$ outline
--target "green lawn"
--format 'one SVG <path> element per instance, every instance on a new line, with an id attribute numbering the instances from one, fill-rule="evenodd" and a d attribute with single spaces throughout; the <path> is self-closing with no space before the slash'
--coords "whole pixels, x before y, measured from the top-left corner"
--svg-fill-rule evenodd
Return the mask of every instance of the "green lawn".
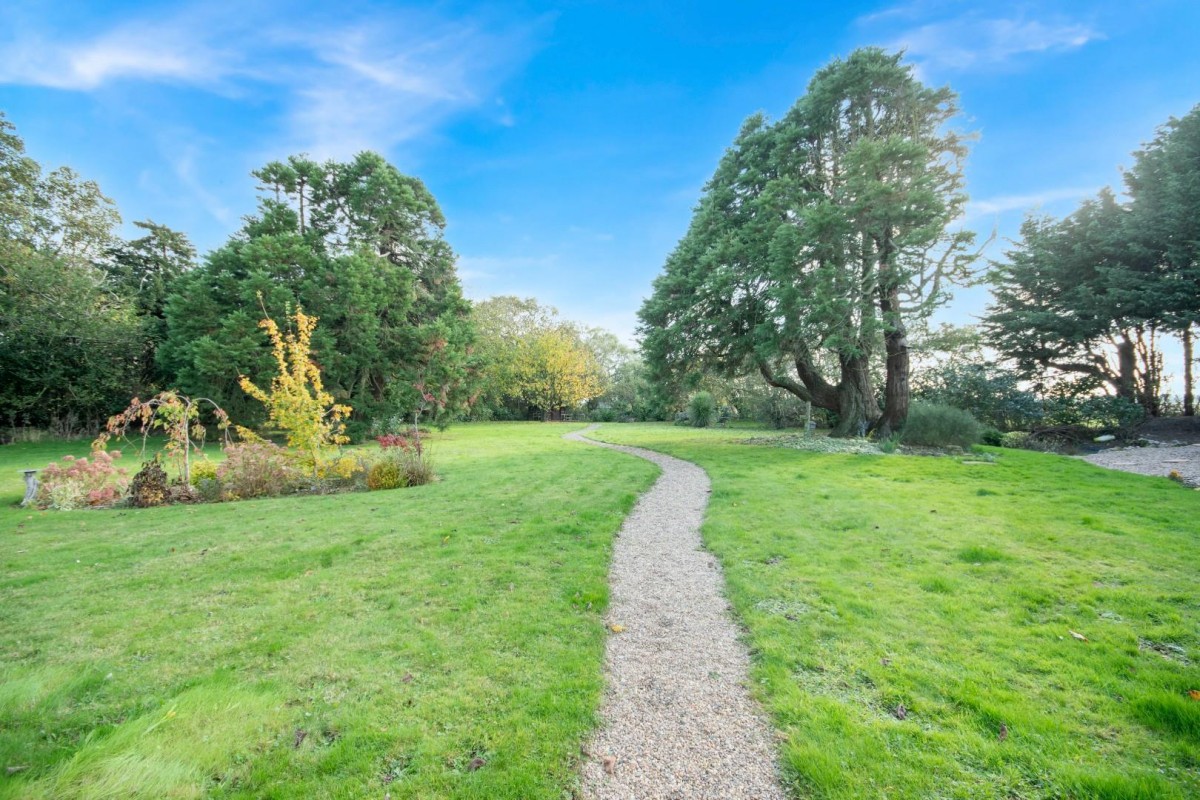
<path id="1" fill-rule="evenodd" d="M 561 434 L 580 425 L 458 426 L 432 440 L 441 482 L 404 490 L 145 510 L 41 512 L 13 508 L 23 493 L 19 468 L 38 467 L 67 452 L 86 454 L 87 442 L 0 446 L 0 798 L 370 797 L 560 798 L 574 785 L 580 744 L 593 727 L 601 690 L 607 565 L 613 533 L 657 470 L 641 460 L 561 440 Z"/>
<path id="2" fill-rule="evenodd" d="M 747 627 L 756 690 L 780 730 L 784 777 L 797 798 L 1097 798 L 1163 800 L 1200 797 L 1200 703 L 1188 694 L 1200 688 L 1200 494 L 1164 480 L 1106 471 L 1078 461 L 1030 452 L 994 450 L 996 463 L 972 464 L 949 458 L 823 455 L 736 442 L 745 432 L 703 431 L 667 426 L 605 425 L 596 438 L 666 451 L 704 466 L 714 483 L 704 540 L 724 565 L 731 600 Z"/>

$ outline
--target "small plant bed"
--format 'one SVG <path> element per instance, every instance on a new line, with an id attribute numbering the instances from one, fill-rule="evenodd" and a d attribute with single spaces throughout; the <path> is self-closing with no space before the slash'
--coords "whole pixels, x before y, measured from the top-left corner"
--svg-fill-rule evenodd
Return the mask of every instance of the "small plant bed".
<path id="1" fill-rule="evenodd" d="M 424 485 L 437 479 L 426 447 L 414 436 L 380 436 L 381 446 L 348 448 L 321 454 L 315 465 L 308 456 L 266 441 L 231 443 L 211 454 L 192 458 L 189 465 L 189 481 L 184 481 L 177 461 L 157 453 L 141 463 L 141 467 L 133 476 L 123 465 L 122 450 L 94 450 L 82 457 L 68 455 L 41 470 L 36 503 L 40 509 L 70 510 L 110 508 L 146 508 L 177 503 L 221 502 L 291 495 L 318 495 L 357 491 L 373 491 Z"/>
<path id="2" fill-rule="evenodd" d="M 987 467 L 962 466 L 956 459 L 871 457 L 739 445 L 729 438 L 667 425 L 611 425 L 591 435 L 602 440 L 659 450 L 701 465 L 714 486 L 702 536 L 723 564 L 731 602 L 748 632 L 755 688 L 779 730 L 781 764 L 793 797 L 844 800 L 863 798 L 1081 798 L 1181 800 L 1200 796 L 1200 630 L 1200 567 L 1195 560 L 1200 494 L 1168 480 L 1114 472 L 1052 454 L 1009 450 Z"/>
<path id="3" fill-rule="evenodd" d="M 418 491 L 346 494 L 94 513 L 15 509 L 23 491 L 19 469 L 71 451 L 69 443 L 0 446 L 0 788 L 3 800 L 214 798 L 563 798 L 576 787 L 579 749 L 594 726 L 601 693 L 608 558 L 613 537 L 637 497 L 654 480 L 655 467 L 617 453 L 560 440 L 578 425 L 462 425 L 432 436 L 443 479 Z"/>
<path id="4" fill-rule="evenodd" d="M 242 376 L 238 383 L 244 391 L 265 406 L 268 425 L 286 435 L 287 447 L 280 446 L 241 426 L 233 426 L 226 412 L 210 398 L 190 397 L 169 389 L 143 401 L 135 397 L 124 411 L 110 418 L 104 431 L 93 443 L 90 457 L 67 456 L 45 468 L 36 498 L 37 507 L 61 510 L 124 506 L 144 508 L 175 503 L 214 502 L 307 493 L 322 494 L 356 490 L 380 490 L 428 484 L 435 478 L 414 414 L 413 427 L 378 435 L 379 453 L 345 452 L 345 419 L 353 409 L 336 402 L 323 386 L 320 370 L 310 357 L 312 337 L 318 320 L 298 309 L 284 331 L 268 316 L 258 323 L 270 340 L 277 373 L 266 390 Z M 129 433 L 140 434 L 142 456 L 155 433 L 161 435 L 162 447 L 130 480 L 126 470 L 113 466 L 123 453 L 106 449 L 112 438 L 126 439 Z M 202 410 L 207 410 L 223 440 L 221 461 L 201 460 L 208 430 L 201 420 Z M 177 477 L 171 481 L 162 461 L 170 461 Z M 436 402 L 435 396 L 425 391 L 424 403 Z M 235 443 L 229 428 L 235 428 L 241 441 Z"/>

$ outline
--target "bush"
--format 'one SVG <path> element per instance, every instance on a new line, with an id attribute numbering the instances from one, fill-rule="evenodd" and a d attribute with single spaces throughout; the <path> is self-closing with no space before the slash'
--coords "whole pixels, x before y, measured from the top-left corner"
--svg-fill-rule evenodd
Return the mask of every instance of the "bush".
<path id="1" fill-rule="evenodd" d="M 949 406 L 920 402 L 911 404 L 909 414 L 901 435 L 901 440 L 904 444 L 931 447 L 955 447 L 967 448 L 979 441 L 982 431 L 980 424 L 968 412 Z"/>
<path id="2" fill-rule="evenodd" d="M 1030 438 L 1030 434 L 1025 431 L 1014 431 L 1005 433 L 1000 436 L 1000 446 L 1006 448 L 1017 449 L 1024 448 L 1027 444 Z"/>
<path id="3" fill-rule="evenodd" d="M 436 477 L 428 456 L 419 454 L 414 455 L 410 454 L 403 459 L 402 467 L 405 477 L 405 486 L 417 486 L 432 483 Z"/>
<path id="4" fill-rule="evenodd" d="M 255 497 L 274 496 L 293 491 L 304 477 L 285 448 L 266 442 L 232 444 L 225 449 L 226 460 L 218 466 L 217 477 L 221 482 L 229 499 L 243 499 Z"/>
<path id="5" fill-rule="evenodd" d="M 369 489 L 395 488 L 399 486 L 415 486 L 427 484 L 436 478 L 427 451 L 419 439 L 414 438 L 399 446 L 382 449 L 381 458 L 372 468 L 367 481 Z M 371 486 L 371 475 L 380 464 L 391 464 L 399 476 L 396 486 L 388 485 Z M 390 470 L 381 469 L 377 477 L 378 482 L 386 483 L 390 481 Z"/>
<path id="6" fill-rule="evenodd" d="M 998 447 L 1003 446 L 1003 434 L 997 429 L 991 426 L 987 426 L 982 429 L 980 439 L 981 443 L 989 446 Z"/>
<path id="7" fill-rule="evenodd" d="M 617 409 L 611 406 L 603 406 L 592 411 L 589 416 L 591 422 L 604 423 L 611 423 L 619 421 L 621 417 Z"/>
<path id="8" fill-rule="evenodd" d="M 688 409 L 689 418 L 693 427 L 707 427 L 711 425 L 716 414 L 717 409 L 715 400 L 712 394 L 706 391 L 702 391 L 693 395 L 689 400 Z"/>
<path id="9" fill-rule="evenodd" d="M 1075 425 L 1101 430 L 1130 431 L 1145 420 L 1146 414 L 1142 406 L 1128 399 L 1111 396 L 1053 398 L 1047 401 L 1047 421 L 1056 426 Z"/>
<path id="10" fill-rule="evenodd" d="M 222 482 L 218 478 L 214 477 L 212 478 L 202 478 L 195 483 L 195 487 L 197 499 L 202 502 L 219 502 L 223 499 L 224 489 Z"/>
<path id="11" fill-rule="evenodd" d="M 138 508 L 145 508 L 163 505 L 168 501 L 168 478 L 157 458 L 144 462 L 142 468 L 134 477 L 129 490 L 132 505 Z"/>
<path id="12" fill-rule="evenodd" d="M 191 463 L 190 470 L 190 481 L 193 486 L 198 486 L 201 481 L 216 479 L 218 467 L 216 463 L 206 458 L 202 458 Z"/>
<path id="13" fill-rule="evenodd" d="M 1021 377 L 1017 374 L 992 362 L 949 364 L 926 371 L 914 393 L 920 400 L 967 410 L 978 420 L 1003 431 L 1030 427 L 1039 423 L 1044 415 L 1042 404 L 1032 392 L 1021 388 Z"/>
<path id="14" fill-rule="evenodd" d="M 126 471 L 115 466 L 113 462 L 121 457 L 120 451 L 107 452 L 103 450 L 94 450 L 90 458 L 63 457 L 60 461 L 49 465 L 40 472 L 37 499 L 38 507 L 68 510 L 89 506 L 93 507 L 113 504 L 123 496 L 127 484 Z"/>
<path id="15" fill-rule="evenodd" d="M 402 487 L 406 485 L 405 476 L 397 459 L 385 458 L 371 466 L 367 479 L 367 488 L 372 491 L 393 489 Z"/>

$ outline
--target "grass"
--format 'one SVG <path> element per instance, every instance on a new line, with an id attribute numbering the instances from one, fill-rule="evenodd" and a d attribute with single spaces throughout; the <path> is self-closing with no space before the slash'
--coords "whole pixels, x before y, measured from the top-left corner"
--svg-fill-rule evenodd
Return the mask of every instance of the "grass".
<path id="1" fill-rule="evenodd" d="M 1103 798 L 1107 800 L 1167 800 L 1200 796 L 1200 704 L 1188 692 L 1200 689 L 1200 564 L 1196 559 L 1200 494 L 1166 480 L 1106 471 L 1076 460 L 1031 452 L 989 449 L 995 463 L 909 456 L 832 455 L 738 442 L 750 432 L 697 430 L 663 425 L 605 425 L 596 438 L 664 451 L 701 464 L 714 482 L 703 538 L 724 566 L 731 601 L 746 627 L 755 689 L 779 729 L 784 778 L 796 798 Z"/>
<path id="2" fill-rule="evenodd" d="M 65 453 L 86 454 L 88 444 L 45 442 L 0 448 L 0 798 L 289 798 L 362 797 L 561 798 L 575 785 L 579 745 L 593 727 L 601 690 L 607 566 L 612 536 L 656 468 L 616 453 L 560 440 L 567 425 L 458 426 L 432 440 L 440 482 L 413 489 L 142 510 L 41 512 L 13 508 L 23 492 L 19 469 L 42 466 Z"/>

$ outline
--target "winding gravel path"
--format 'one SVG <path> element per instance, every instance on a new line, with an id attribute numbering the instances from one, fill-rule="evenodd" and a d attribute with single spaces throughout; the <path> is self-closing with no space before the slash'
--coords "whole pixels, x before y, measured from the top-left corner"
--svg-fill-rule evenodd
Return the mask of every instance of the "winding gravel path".
<path id="1" fill-rule="evenodd" d="M 783 799 L 776 769 L 771 729 L 747 690 L 749 660 L 722 594 L 722 573 L 714 557 L 702 549 L 699 531 L 710 489 L 707 475 L 694 464 L 644 449 L 606 444 L 583 437 L 593 426 L 565 438 L 614 449 L 653 461 L 664 473 L 631 511 L 616 539 L 610 573 L 611 600 L 605 623 L 620 630 L 609 634 L 606 649 L 607 690 L 601 710 L 602 726 L 587 747 L 583 773 L 583 795 L 596 800 L 656 798 Z"/>

